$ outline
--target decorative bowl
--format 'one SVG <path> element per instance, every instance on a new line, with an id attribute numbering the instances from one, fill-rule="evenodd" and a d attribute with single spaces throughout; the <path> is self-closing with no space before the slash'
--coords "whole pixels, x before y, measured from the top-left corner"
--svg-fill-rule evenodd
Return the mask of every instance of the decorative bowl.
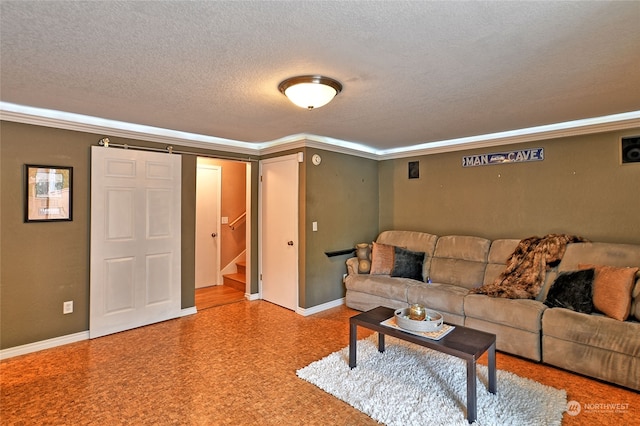
<path id="1" fill-rule="evenodd" d="M 410 308 L 402 308 L 395 310 L 394 314 L 398 326 L 403 329 L 415 332 L 433 332 L 440 331 L 443 326 L 443 316 L 437 311 L 426 309 L 426 319 L 419 321 L 410 319 L 409 316 Z"/>

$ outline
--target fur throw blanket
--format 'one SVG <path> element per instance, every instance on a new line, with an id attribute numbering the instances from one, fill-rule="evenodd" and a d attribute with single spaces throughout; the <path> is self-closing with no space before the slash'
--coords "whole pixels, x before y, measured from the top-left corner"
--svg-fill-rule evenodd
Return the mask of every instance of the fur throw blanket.
<path id="1" fill-rule="evenodd" d="M 521 240 L 514 252 L 507 261 L 507 267 L 495 281 L 471 290 L 471 293 L 488 295 L 494 297 L 517 299 L 535 299 L 539 293 L 544 283 L 546 273 L 549 268 L 558 264 L 564 254 L 567 244 L 577 242 L 584 242 L 589 241 L 581 237 L 562 234 L 550 234 L 543 237 L 532 237 Z"/>

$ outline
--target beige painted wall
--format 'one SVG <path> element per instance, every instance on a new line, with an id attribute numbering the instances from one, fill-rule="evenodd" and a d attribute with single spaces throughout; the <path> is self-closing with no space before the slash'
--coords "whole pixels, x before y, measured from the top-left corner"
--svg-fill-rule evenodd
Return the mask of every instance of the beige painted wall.
<path id="1" fill-rule="evenodd" d="M 568 233 L 581 235 L 594 241 L 640 244 L 640 163 L 622 165 L 620 161 L 620 137 L 640 134 L 640 129 L 563 138 L 477 150 L 454 152 L 380 162 L 380 230 L 393 229 L 421 230 L 440 235 L 453 234 L 477 235 L 491 239 L 502 238 L 522 238 L 550 233 Z M 464 168 L 460 165 L 463 155 L 498 152 L 543 146 L 545 153 L 545 161 Z M 407 177 L 407 162 L 420 160 L 420 179 L 410 181 Z"/>
<path id="2" fill-rule="evenodd" d="M 557 139 L 511 146 L 424 156 L 379 162 L 317 149 L 307 148 L 279 154 L 303 151 L 306 161 L 300 165 L 300 307 L 307 308 L 338 299 L 345 294 L 341 280 L 347 256 L 326 257 L 323 252 L 353 247 L 355 243 L 373 240 L 380 230 L 405 229 L 423 230 L 439 234 L 468 234 L 494 238 L 508 237 L 519 238 L 551 232 L 576 233 L 597 241 L 640 243 L 640 164 L 619 165 L 619 137 L 640 135 L 640 128 L 627 131 Z M 100 135 L 2 121 L 0 129 L 0 216 L 0 348 L 6 348 L 88 330 L 89 230 L 89 182 L 90 146 L 96 144 Z M 22 169 L 25 163 L 74 166 L 74 221 L 61 223 L 23 223 Z M 194 256 L 196 155 L 183 155 L 182 224 L 182 308 L 194 305 Z M 545 147 L 544 162 L 461 168 L 461 157 L 470 153 L 495 152 L 526 147 Z M 251 259 L 258 259 L 258 165 L 252 163 L 252 234 Z M 420 161 L 420 180 L 407 180 L 407 161 Z M 161 147 L 165 146 L 142 141 L 112 138 L 112 142 Z M 62 303 L 74 299 L 74 315 L 62 315 Z M 255 266 L 251 276 L 251 293 L 258 292 L 258 270 Z M 316 151 L 324 157 L 321 166 L 313 166 L 309 160 Z M 229 154 L 199 149 L 183 148 L 205 154 Z M 312 221 L 318 221 L 319 232 L 311 232 Z"/>
<path id="3" fill-rule="evenodd" d="M 46 128 L 1 122 L 0 136 L 2 143 L 0 154 L 2 163 L 1 176 L 2 222 L 0 226 L 1 240 L 1 252 L 0 347 L 5 348 L 88 330 L 89 276 L 89 167 L 90 145 L 97 143 L 97 136 L 74 132 L 56 131 Z M 23 223 L 24 190 L 24 164 L 35 164 L 73 167 L 73 222 Z M 62 315 L 63 301 L 74 300 L 74 314 Z"/>
<path id="4" fill-rule="evenodd" d="M 1 207 L 0 246 L 0 348 L 7 348 L 89 330 L 89 261 L 90 147 L 97 144 L 102 135 L 1 121 L 0 126 L 0 203 Z M 74 168 L 73 222 L 23 223 L 23 164 L 70 166 Z M 182 155 L 182 308 L 194 307 L 195 275 L 195 209 L 196 155 Z M 252 197 L 254 201 L 252 230 L 254 234 L 253 241 L 257 241 L 257 172 L 254 172 Z M 165 149 L 165 145 L 129 139 L 110 137 L 112 143 L 147 146 Z M 62 303 L 68 300 L 74 300 L 74 314 L 62 315 Z M 175 146 L 176 150 L 189 150 L 212 155 L 229 153 Z M 257 271 L 252 271 L 252 292 L 257 292 Z M 251 259 L 257 259 L 257 248 L 251 248 Z"/>
<path id="5" fill-rule="evenodd" d="M 300 307 L 307 308 L 342 298 L 345 293 L 342 276 L 346 271 L 345 260 L 352 255 L 327 257 L 324 252 L 353 248 L 358 242 L 372 242 L 378 232 L 378 168 L 377 161 L 323 150 L 307 148 L 305 152 L 304 173 L 305 180 L 303 199 L 304 210 L 301 211 L 301 235 L 304 235 L 304 269 L 300 271 L 304 283 L 300 289 Z M 316 166 L 311 163 L 311 156 L 317 152 L 322 158 L 321 164 Z M 318 232 L 312 231 L 312 224 L 315 220 L 318 224 Z"/>

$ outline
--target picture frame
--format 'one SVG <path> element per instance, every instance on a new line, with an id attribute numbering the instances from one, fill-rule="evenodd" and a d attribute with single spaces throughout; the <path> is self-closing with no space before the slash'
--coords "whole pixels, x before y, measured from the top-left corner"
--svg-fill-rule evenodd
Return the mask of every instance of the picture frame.
<path id="1" fill-rule="evenodd" d="M 37 165 L 25 164 L 25 189 L 24 222 L 72 221 L 73 189 L 73 167 Z"/>

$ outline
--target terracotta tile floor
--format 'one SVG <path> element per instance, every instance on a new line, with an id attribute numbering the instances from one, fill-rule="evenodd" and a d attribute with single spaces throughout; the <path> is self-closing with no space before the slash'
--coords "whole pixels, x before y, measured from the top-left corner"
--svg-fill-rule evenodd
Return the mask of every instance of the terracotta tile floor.
<path id="1" fill-rule="evenodd" d="M 0 425 L 116 425 L 120 424 L 243 425 L 376 425 L 372 419 L 297 377 L 295 370 L 348 345 L 348 318 L 357 313 L 343 306 L 306 318 L 264 301 L 244 301 L 208 309 L 191 316 L 108 336 L 9 359 L 0 363 Z M 498 367 L 544 383 L 567 389 L 570 398 L 585 403 L 621 403 L 629 406 L 620 413 L 582 413 L 575 417 L 565 416 L 565 424 L 633 424 L 640 415 L 640 397 L 636 393 L 565 372 L 498 353 Z"/>

